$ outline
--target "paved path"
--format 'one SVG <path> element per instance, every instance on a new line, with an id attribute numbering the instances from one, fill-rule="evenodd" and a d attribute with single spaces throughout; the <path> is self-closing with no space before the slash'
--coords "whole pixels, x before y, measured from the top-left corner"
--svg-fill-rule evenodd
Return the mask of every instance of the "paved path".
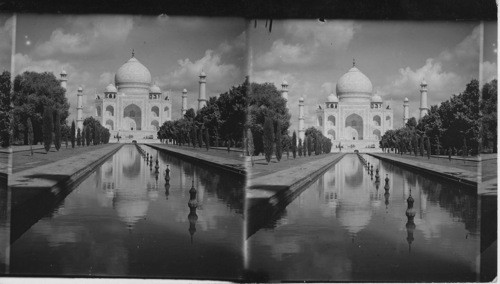
<path id="1" fill-rule="evenodd" d="M 68 186 L 93 170 L 95 166 L 116 152 L 123 144 L 112 144 L 105 147 L 101 148 L 54 162 L 48 164 L 14 173 L 9 176 L 8 185 L 14 190 L 18 188 L 31 189 L 43 189 Z"/>
<path id="2" fill-rule="evenodd" d="M 425 160 L 418 160 L 401 156 L 390 154 L 375 154 L 371 153 L 370 155 L 383 160 L 387 160 L 411 168 L 454 181 L 459 182 L 472 187 L 477 187 L 478 182 L 478 178 L 477 165 L 470 169 L 477 169 L 475 170 L 468 170 L 461 168 L 436 164 L 429 162 L 425 162 Z"/>
<path id="3" fill-rule="evenodd" d="M 220 156 L 209 154 L 211 152 L 215 152 L 215 150 L 209 151 L 192 151 L 180 147 L 163 144 L 143 144 L 158 150 L 163 151 L 176 155 L 212 166 L 235 173 L 242 175 L 246 174 L 245 164 L 245 160 L 242 158 L 228 158 Z"/>
<path id="4" fill-rule="evenodd" d="M 321 158 L 316 157 L 316 159 L 290 168 L 275 172 L 270 174 L 249 179 L 247 182 L 247 189 L 246 194 L 247 200 L 252 199 L 266 199 L 272 197 L 282 190 L 288 190 L 293 191 L 312 181 L 325 170 L 340 160 L 346 153 L 337 153 L 335 154 L 328 154 Z"/>

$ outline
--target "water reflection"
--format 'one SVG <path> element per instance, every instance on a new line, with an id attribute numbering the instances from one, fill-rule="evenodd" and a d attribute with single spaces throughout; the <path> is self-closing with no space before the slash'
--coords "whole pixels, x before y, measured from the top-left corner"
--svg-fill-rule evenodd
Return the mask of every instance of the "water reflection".
<path id="1" fill-rule="evenodd" d="M 209 278 L 238 279 L 241 275 L 243 254 L 241 250 L 243 178 L 191 163 L 160 153 L 148 147 L 137 148 L 131 145 L 126 145 L 103 164 L 64 199 L 51 209 L 50 214 L 39 215 L 39 220 L 11 245 L 11 273 L 22 275 L 90 275 L 186 278 Z M 190 184 L 186 184 L 187 180 L 194 181 L 196 206 L 185 206 L 190 202 Z M 151 167 L 153 159 L 157 160 L 157 170 Z M 160 190 L 164 190 L 165 198 L 159 198 Z M 17 217 L 15 222 L 22 222 L 21 217 Z M 165 179 L 167 171 L 171 180 Z"/>
<path id="2" fill-rule="evenodd" d="M 469 189 L 400 169 L 391 164 L 363 155 L 365 161 L 354 155 L 347 155 L 335 166 L 326 172 L 277 215 L 279 219 L 271 221 L 248 239 L 249 261 L 249 270 L 266 274 L 271 279 L 299 280 L 373 281 L 474 281 L 479 274 L 477 259 L 479 248 L 478 226 L 480 213 L 477 208 L 478 198 Z"/>

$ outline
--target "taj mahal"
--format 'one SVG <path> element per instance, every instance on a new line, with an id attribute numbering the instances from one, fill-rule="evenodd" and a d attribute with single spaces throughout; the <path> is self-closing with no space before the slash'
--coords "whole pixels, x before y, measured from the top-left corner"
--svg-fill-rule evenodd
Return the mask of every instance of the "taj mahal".
<path id="1" fill-rule="evenodd" d="M 339 151 L 339 144 L 344 151 L 381 151 L 379 141 L 386 131 L 393 129 L 394 115 L 390 103 L 383 101 L 379 94 L 373 93 L 373 86 L 369 78 L 358 69 L 353 60 L 353 66 L 343 75 L 338 80 L 336 86 L 336 92 L 329 95 L 323 105 L 319 105 L 316 110 L 315 125 L 312 125 L 322 132 L 324 136 L 330 139 L 333 145 L 332 152 Z M 305 136 L 304 113 L 305 100 L 302 96 L 299 100 L 298 137 L 303 140 Z M 428 113 L 427 102 L 427 84 L 424 79 L 421 84 L 420 119 Z M 403 104 L 403 123 L 407 122 L 409 118 L 409 99 L 405 98 Z M 284 99 L 288 102 L 288 82 L 283 80 L 281 92 Z"/>
<path id="2" fill-rule="evenodd" d="M 137 141 L 146 139 L 150 141 L 157 139 L 157 133 L 161 125 L 166 121 L 172 120 L 172 104 L 170 92 L 164 92 L 152 81 L 150 71 L 135 56 L 132 51 L 132 57 L 121 66 L 115 74 L 114 84 L 109 84 L 102 93 L 94 95 L 95 112 L 94 117 L 104 126 L 110 130 L 111 136 L 110 141 L 117 142 L 119 137 L 121 142 L 129 142 L 133 139 Z M 83 88 L 79 86 L 77 97 L 77 114 L 76 125 L 77 129 L 83 129 Z M 199 84 L 200 84 L 198 104 L 198 110 L 206 106 L 206 74 L 201 70 Z M 182 115 L 187 111 L 187 91 L 185 88 L 182 92 Z M 61 86 L 66 90 L 67 78 L 67 73 L 63 70 L 60 75 Z"/>

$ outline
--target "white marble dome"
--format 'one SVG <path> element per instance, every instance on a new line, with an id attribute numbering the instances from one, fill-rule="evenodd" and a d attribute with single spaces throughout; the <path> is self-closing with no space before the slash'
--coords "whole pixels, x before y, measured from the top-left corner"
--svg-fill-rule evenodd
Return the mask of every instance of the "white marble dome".
<path id="1" fill-rule="evenodd" d="M 381 103 L 383 102 L 381 97 L 377 94 L 375 94 L 372 98 L 372 102 L 377 103 Z"/>
<path id="2" fill-rule="evenodd" d="M 331 93 L 328 97 L 328 102 L 338 102 L 339 100 L 337 96 L 335 94 Z"/>
<path id="3" fill-rule="evenodd" d="M 116 73 L 115 78 L 115 83 L 118 88 L 123 87 L 140 87 L 149 89 L 151 82 L 151 74 L 149 70 L 141 63 L 134 57 L 132 57 L 124 64 L 120 67 Z"/>
<path id="4" fill-rule="evenodd" d="M 365 75 L 356 67 L 352 67 L 349 71 L 340 77 L 337 83 L 336 87 L 336 91 L 337 95 L 341 101 L 365 101 L 369 102 L 372 94 L 373 88 L 372 84 L 369 78 Z"/>
<path id="5" fill-rule="evenodd" d="M 155 84 L 150 88 L 150 93 L 153 94 L 159 94 L 161 93 L 161 89 Z"/>
<path id="6" fill-rule="evenodd" d="M 105 91 L 107 93 L 117 93 L 117 89 L 116 88 L 113 84 L 109 84 L 106 88 Z"/>

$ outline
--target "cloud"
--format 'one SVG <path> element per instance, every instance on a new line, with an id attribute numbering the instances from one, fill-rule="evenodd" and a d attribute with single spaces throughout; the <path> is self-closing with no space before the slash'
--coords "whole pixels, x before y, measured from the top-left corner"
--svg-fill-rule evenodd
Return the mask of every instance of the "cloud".
<path id="1" fill-rule="evenodd" d="M 277 67 L 281 65 L 287 66 L 312 64 L 319 60 L 324 60 L 318 56 L 321 49 L 336 50 L 341 50 L 347 48 L 355 33 L 360 26 L 351 21 L 337 21 L 325 23 L 321 23 L 312 21 L 286 21 L 284 24 L 285 33 L 283 38 L 275 40 L 269 50 L 257 56 L 255 61 L 258 68 L 262 68 Z M 302 43 L 292 43 L 298 41 Z"/>
<path id="2" fill-rule="evenodd" d="M 494 62 L 485 61 L 482 65 L 483 79 L 482 85 L 483 84 L 487 83 L 495 79 L 497 79 L 497 73 L 498 69 L 497 68 L 497 64 Z"/>
<path id="3" fill-rule="evenodd" d="M 443 51 L 434 58 L 428 58 L 423 66 L 416 69 L 409 67 L 401 68 L 396 76 L 391 76 L 388 83 L 377 89 L 384 100 L 395 99 L 398 101 L 395 106 L 395 122 L 402 121 L 402 108 L 398 102 L 401 101 L 402 106 L 402 98 L 408 97 L 410 101 L 410 115 L 419 118 L 420 87 L 420 83 L 424 78 L 428 85 L 428 107 L 437 104 L 450 98 L 452 94 L 457 94 L 463 91 L 467 83 L 473 78 L 478 79 L 479 75 L 479 47 L 480 31 L 479 27 L 475 27 L 472 32 L 454 47 Z M 488 79 L 496 77 L 496 63 L 484 62 L 483 66 L 484 78 Z"/>
<path id="4" fill-rule="evenodd" d="M 82 56 L 111 54 L 116 46 L 124 43 L 133 27 L 133 21 L 131 17 L 112 16 L 92 17 L 81 16 L 81 17 L 72 18 L 68 21 L 70 24 L 69 31 L 59 28 L 53 31 L 49 40 L 36 46 L 34 54 L 41 57 L 52 57 L 58 54 L 62 54 L 76 56 Z M 69 32 L 72 30 L 77 30 L 83 32 Z"/>
<path id="5" fill-rule="evenodd" d="M 0 26 L 0 66 L 3 66 L 3 70 L 0 70 L 1 73 L 4 70 L 10 70 L 11 61 L 12 39 L 13 17 L 8 17 L 10 18 L 6 19 L 2 26 Z"/>
<path id="6" fill-rule="evenodd" d="M 21 74 L 26 71 L 41 72 L 51 72 L 58 78 L 61 71 L 63 68 L 68 74 L 68 81 L 80 82 L 78 85 L 72 84 L 68 84 L 66 95 L 70 104 L 70 114 L 68 121 L 76 120 L 77 90 L 81 85 L 84 89 L 84 117 L 91 116 L 95 116 L 95 108 L 94 103 L 95 93 L 101 91 L 91 87 L 87 88 L 87 86 L 93 86 L 96 79 L 88 72 L 79 70 L 71 64 L 61 62 L 57 60 L 50 59 L 34 60 L 28 55 L 17 53 L 14 58 L 16 74 Z"/>
<path id="7" fill-rule="evenodd" d="M 110 84 L 114 84 L 114 74 L 110 72 L 105 72 L 101 74 L 99 78 L 99 84 L 104 86 L 108 86 Z"/>

